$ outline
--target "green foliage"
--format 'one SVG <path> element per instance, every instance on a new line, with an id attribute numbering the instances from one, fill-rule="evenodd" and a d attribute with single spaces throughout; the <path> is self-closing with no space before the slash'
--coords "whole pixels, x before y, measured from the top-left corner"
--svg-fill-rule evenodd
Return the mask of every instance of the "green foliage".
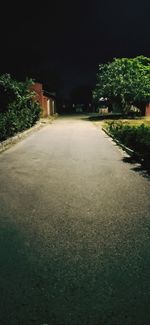
<path id="1" fill-rule="evenodd" d="M 19 82 L 11 78 L 9 74 L 4 75 L 0 76 L 0 139 L 1 141 L 13 135 L 30 127 L 35 124 L 35 122 L 39 119 L 40 113 L 40 108 L 38 103 L 33 100 L 34 92 L 30 92 L 30 86 L 33 82 L 31 79 L 24 82 Z"/>
<path id="2" fill-rule="evenodd" d="M 126 125 L 121 122 L 115 121 L 111 121 L 113 122 L 107 122 L 107 126 L 106 127 L 109 132 L 117 139 L 126 146 L 129 147 L 139 153 L 143 157 L 147 159 L 150 159 L 150 127 L 146 126 L 143 123 L 139 126 L 134 126 Z"/>
<path id="3" fill-rule="evenodd" d="M 111 106 L 120 107 L 120 110 L 124 112 L 129 112 L 131 105 L 135 105 L 142 110 L 144 105 L 150 100 L 150 58 L 139 56 L 131 59 L 127 58 L 115 59 L 110 63 L 99 65 L 99 70 L 97 76 L 97 82 L 96 87 L 93 93 L 93 98 L 98 104 L 100 97 L 107 97 Z"/>

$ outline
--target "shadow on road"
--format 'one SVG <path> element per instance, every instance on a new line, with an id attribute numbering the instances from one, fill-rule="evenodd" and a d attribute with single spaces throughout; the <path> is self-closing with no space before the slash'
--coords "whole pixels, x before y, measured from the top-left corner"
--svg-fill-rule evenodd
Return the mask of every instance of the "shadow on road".
<path id="1" fill-rule="evenodd" d="M 34 263 L 32 265 L 29 262 L 27 255 L 27 247 L 22 235 L 19 231 L 16 226 L 9 223 L 4 223 L 0 228 L 0 290 L 1 294 L 0 305 L 0 324 L 10 324 L 14 325 L 21 324 L 30 324 L 34 323 L 38 324 L 43 322 L 45 316 L 46 318 L 46 313 L 43 307 L 42 300 L 44 301 L 42 293 L 39 289 L 37 282 L 36 269 Z"/>
<path id="2" fill-rule="evenodd" d="M 148 161 L 144 161 L 142 162 L 137 159 L 133 157 L 125 157 L 122 159 L 124 163 L 128 163 L 135 166 L 132 167 L 132 170 L 139 173 L 144 177 L 148 179 L 150 182 L 150 162 Z"/>
<path id="3" fill-rule="evenodd" d="M 114 324 L 118 325 L 123 324 L 142 324 L 138 319 L 137 308 L 141 302 L 141 318 L 144 317 L 145 325 L 149 324 L 149 314 L 145 314 L 149 303 L 149 259 L 146 257 L 149 251 L 149 245 L 142 240 L 138 243 L 138 248 L 141 258 L 134 250 L 134 239 L 130 238 L 124 242 L 118 241 L 116 248 L 111 247 L 112 243 L 108 241 L 109 235 L 104 234 L 107 238 L 104 251 L 102 250 L 97 258 L 96 252 L 91 255 L 81 241 L 80 255 L 75 259 L 75 247 L 69 249 L 69 256 L 58 242 L 54 244 L 57 246 L 57 251 L 52 254 L 50 248 L 48 255 L 38 254 L 35 248 L 32 240 L 29 244 L 21 231 L 10 223 L 0 228 L 0 251 L 1 261 L 0 268 L 1 272 L 0 283 L 1 296 L 0 305 L 0 324 L 7 325 L 42 325 L 46 324 L 51 325 L 97 325 Z M 147 277 L 147 283 L 145 280 L 145 274 Z M 111 234 L 111 230 L 107 231 Z M 131 322 L 134 318 L 135 322 Z"/>

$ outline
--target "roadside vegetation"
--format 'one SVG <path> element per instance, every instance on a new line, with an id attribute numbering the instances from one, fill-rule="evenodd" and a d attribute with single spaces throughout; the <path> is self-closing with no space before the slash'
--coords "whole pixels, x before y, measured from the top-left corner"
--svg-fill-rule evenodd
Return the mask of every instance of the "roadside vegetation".
<path id="1" fill-rule="evenodd" d="M 150 118 L 144 118 L 146 106 L 150 103 L 150 58 L 139 56 L 131 59 L 127 58 L 115 59 L 110 63 L 103 64 L 99 66 L 99 70 L 97 76 L 97 83 L 94 91 L 93 92 L 93 99 L 96 106 L 98 107 L 105 102 L 108 108 L 111 113 L 105 116 L 101 116 L 103 121 L 97 123 L 104 127 L 115 139 L 119 140 L 119 142 L 132 149 L 142 158 L 147 161 L 150 161 Z"/>
<path id="2" fill-rule="evenodd" d="M 105 122 L 104 127 L 113 137 L 126 146 L 130 148 L 136 152 L 134 153 L 137 153 L 139 157 L 145 159 L 143 160 L 149 161 L 150 159 L 150 120 L 145 121 L 145 123 L 143 123 L 139 120 L 134 123 L 130 119 L 129 121 L 125 120 L 115 121 L 116 120 L 112 121 L 109 121 Z"/>
<path id="3" fill-rule="evenodd" d="M 107 102 L 107 106 L 111 112 L 117 112 L 128 115 L 133 107 L 136 107 L 140 112 L 144 116 L 146 104 L 150 102 L 150 58 L 139 56 L 135 58 L 123 58 L 115 59 L 110 63 L 103 64 L 99 65 L 99 69 L 97 75 L 97 81 L 96 86 L 93 92 L 93 99 L 95 106 L 99 107 L 103 97 Z"/>
<path id="4" fill-rule="evenodd" d="M 0 75 L 0 142 L 20 132 L 33 126 L 40 117 L 40 107 L 38 103 L 34 100 L 34 93 L 30 91 L 30 86 L 33 82 L 31 79 L 24 82 L 19 82 L 15 80 L 8 74 Z"/>
<path id="5" fill-rule="evenodd" d="M 103 120 L 101 124 L 102 125 L 105 127 L 107 125 L 111 124 L 111 122 L 119 122 L 123 124 L 124 125 L 133 126 L 137 126 L 137 127 L 142 125 L 143 123 L 145 126 L 149 126 L 150 128 L 150 117 L 143 117 L 139 118 L 135 118 L 131 119 L 130 118 L 115 120 L 114 118 L 113 121 L 109 119 L 106 120 L 106 119 Z"/>

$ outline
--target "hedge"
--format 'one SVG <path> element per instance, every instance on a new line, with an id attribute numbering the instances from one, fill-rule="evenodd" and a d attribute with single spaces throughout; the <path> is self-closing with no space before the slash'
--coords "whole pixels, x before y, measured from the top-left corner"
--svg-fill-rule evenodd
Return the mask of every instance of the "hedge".
<path id="1" fill-rule="evenodd" d="M 132 149 L 136 152 L 140 154 L 144 159 L 150 159 L 150 127 L 146 126 L 143 123 L 139 126 L 133 126 L 125 125 L 120 121 L 121 122 L 115 121 L 111 122 L 107 122 L 106 127 L 109 132 L 118 140 L 123 144 L 128 147 Z"/>
<path id="2" fill-rule="evenodd" d="M 34 100 L 34 93 L 30 91 L 30 86 L 33 82 L 32 80 L 28 80 L 25 82 L 19 82 L 13 79 L 7 74 L 0 76 L 0 142 L 24 130 L 33 126 L 40 116 L 40 107 L 38 103 Z"/>

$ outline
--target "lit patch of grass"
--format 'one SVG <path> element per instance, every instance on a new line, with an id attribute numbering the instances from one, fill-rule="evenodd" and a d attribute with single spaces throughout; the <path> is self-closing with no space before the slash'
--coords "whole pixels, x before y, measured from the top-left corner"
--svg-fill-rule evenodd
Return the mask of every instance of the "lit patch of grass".
<path id="1" fill-rule="evenodd" d="M 123 124 L 123 125 L 136 126 L 138 127 L 139 126 L 143 124 L 146 126 L 150 127 L 150 117 L 141 117 L 143 118 L 133 119 L 124 119 L 114 120 L 116 119 L 112 120 L 113 119 L 109 120 L 109 119 L 97 122 L 96 123 L 97 126 L 104 127 L 111 123 L 112 121 L 117 122 L 119 122 Z"/>
<path id="2" fill-rule="evenodd" d="M 136 119 L 135 120 L 131 119 L 132 120 L 128 119 L 124 119 L 120 120 L 123 124 L 131 126 L 139 126 L 143 124 L 146 126 L 150 126 L 150 117 L 146 118 Z"/>

